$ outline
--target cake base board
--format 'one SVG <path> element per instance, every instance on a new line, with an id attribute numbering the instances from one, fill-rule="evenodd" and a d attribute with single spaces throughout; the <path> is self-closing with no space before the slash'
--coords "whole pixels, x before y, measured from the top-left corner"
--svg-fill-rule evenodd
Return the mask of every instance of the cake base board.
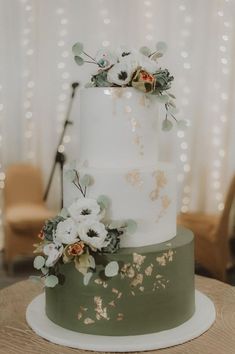
<path id="1" fill-rule="evenodd" d="M 36 334 L 53 343 L 68 347 L 87 350 L 113 352 L 131 352 L 153 350 L 169 347 L 182 344 L 199 336 L 209 329 L 215 321 L 216 315 L 215 307 L 212 301 L 204 294 L 196 289 L 195 297 L 196 309 L 194 315 L 187 321 L 181 325 L 172 329 L 150 334 L 131 336 L 107 336 L 84 334 L 65 329 L 57 325 L 48 319 L 45 313 L 45 298 L 44 294 L 38 295 L 28 306 L 26 312 L 26 319 L 28 324 Z"/>

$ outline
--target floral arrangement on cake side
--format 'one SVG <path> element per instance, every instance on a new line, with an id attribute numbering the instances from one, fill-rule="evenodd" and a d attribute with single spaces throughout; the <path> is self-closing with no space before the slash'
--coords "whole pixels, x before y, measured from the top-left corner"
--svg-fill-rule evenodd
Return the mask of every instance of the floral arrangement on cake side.
<path id="1" fill-rule="evenodd" d="M 86 198 L 87 189 L 93 182 L 93 178 L 89 175 L 80 176 L 76 169 L 71 169 L 66 172 L 66 176 L 80 192 L 81 198 L 77 199 L 66 209 L 62 209 L 60 213 L 54 218 L 47 221 L 44 226 L 39 235 L 41 242 L 35 245 L 35 253 L 40 253 L 34 260 L 34 267 L 42 272 L 40 279 L 43 279 L 46 287 L 53 287 L 58 284 L 63 284 L 65 280 L 64 275 L 59 272 L 59 264 L 65 264 L 73 261 L 75 268 L 84 275 L 84 285 L 88 285 L 91 278 L 96 269 L 96 258 L 97 254 L 114 253 L 120 248 L 120 237 L 126 233 L 130 234 L 135 232 L 137 225 L 134 220 L 112 221 L 105 220 L 105 216 L 110 204 L 109 198 L 103 195 L 96 199 Z M 119 270 L 119 266 L 118 262 L 111 261 L 105 265 L 103 271 L 105 277 L 112 277 L 118 274 Z"/>
<path id="2" fill-rule="evenodd" d="M 79 65 L 86 63 L 96 65 L 97 69 L 95 73 L 91 76 L 91 81 L 85 87 L 132 87 L 141 91 L 150 97 L 154 97 L 160 102 L 164 104 L 166 112 L 165 118 L 162 123 L 162 129 L 166 131 L 171 130 L 173 126 L 172 119 L 177 123 L 178 128 L 183 129 L 187 126 L 187 121 L 176 119 L 175 115 L 178 111 L 175 104 L 175 96 L 169 92 L 174 77 L 169 73 L 168 69 L 162 69 L 158 63 L 158 59 L 162 57 L 167 48 L 165 42 L 158 42 L 154 51 L 144 45 L 138 50 L 121 47 L 116 50 L 100 49 L 94 57 L 86 52 L 82 43 L 78 42 L 73 45 L 72 49 L 75 61 Z"/>

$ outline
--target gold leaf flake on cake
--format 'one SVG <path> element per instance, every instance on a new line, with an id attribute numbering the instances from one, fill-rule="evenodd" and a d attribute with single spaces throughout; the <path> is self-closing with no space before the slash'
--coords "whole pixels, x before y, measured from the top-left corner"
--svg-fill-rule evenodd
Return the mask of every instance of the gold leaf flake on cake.
<path id="1" fill-rule="evenodd" d="M 144 292 L 144 287 L 142 286 L 138 289 L 142 292 Z"/>
<path id="2" fill-rule="evenodd" d="M 143 281 L 143 274 L 137 274 L 135 278 L 132 280 L 131 285 L 131 286 L 135 287 L 139 285 L 142 285 Z"/>
<path id="3" fill-rule="evenodd" d="M 120 299 L 122 296 L 122 292 L 119 292 L 117 298 L 118 299 Z"/>
<path id="4" fill-rule="evenodd" d="M 140 171 L 138 169 L 134 169 L 130 171 L 129 171 L 125 176 L 126 181 L 132 185 L 132 186 L 140 188 L 143 186 L 143 181 L 141 177 Z"/>
<path id="5" fill-rule="evenodd" d="M 158 222 L 164 215 L 166 211 L 169 207 L 171 203 L 171 202 L 170 198 L 166 195 L 163 195 L 161 198 L 161 209 L 155 221 Z"/>
<path id="6" fill-rule="evenodd" d="M 136 265 L 141 266 L 143 264 L 146 257 L 147 256 L 143 256 L 140 254 L 138 254 L 134 252 L 133 255 L 133 263 L 138 264 Z"/>
<path id="7" fill-rule="evenodd" d="M 96 316 L 97 320 L 106 319 L 104 320 L 109 320 L 109 318 L 107 312 L 107 307 L 103 307 L 103 301 L 101 297 L 99 296 L 95 296 L 94 298 L 94 302 L 96 307 L 95 308 Z"/>
<path id="8" fill-rule="evenodd" d="M 158 199 L 160 192 L 166 185 L 167 183 L 167 179 L 164 171 L 158 170 L 157 170 L 153 172 L 152 175 L 154 179 L 154 189 L 151 191 L 149 196 L 152 201 L 154 201 L 157 199 Z"/>
<path id="9" fill-rule="evenodd" d="M 77 317 L 79 321 L 82 317 L 83 316 L 82 312 L 79 312 L 77 316 Z"/>
<path id="10" fill-rule="evenodd" d="M 85 312 L 89 309 L 88 308 L 81 306 L 80 305 L 80 310 L 84 312 Z"/>
<path id="11" fill-rule="evenodd" d="M 124 319 L 124 314 L 122 313 L 118 313 L 117 317 L 117 321 L 120 321 Z"/>
<path id="12" fill-rule="evenodd" d="M 156 259 L 157 263 L 161 266 L 166 266 L 167 262 L 172 262 L 173 260 L 173 258 L 174 252 L 171 250 L 166 251 L 168 252 L 164 252 L 162 256 L 155 257 L 157 258 Z"/>
<path id="13" fill-rule="evenodd" d="M 135 296 L 135 292 L 133 291 L 131 291 L 131 293 L 134 297 Z"/>
<path id="14" fill-rule="evenodd" d="M 98 278 L 94 280 L 95 283 L 104 287 L 105 288 L 107 288 L 108 284 L 108 283 L 104 281 L 99 278 Z"/>
<path id="15" fill-rule="evenodd" d="M 116 294 L 120 293 L 119 292 L 118 289 L 114 288 L 112 288 L 112 292 Z"/>
<path id="16" fill-rule="evenodd" d="M 156 277 L 156 279 L 161 279 L 163 276 L 159 274 L 157 274 Z"/>
<path id="17" fill-rule="evenodd" d="M 152 264 L 150 265 L 146 268 L 144 272 L 145 272 L 146 276 L 151 276 L 153 271 L 153 265 Z"/>
<path id="18" fill-rule="evenodd" d="M 88 317 L 84 319 L 84 323 L 85 325 L 94 324 L 95 322 L 95 321 Z"/>

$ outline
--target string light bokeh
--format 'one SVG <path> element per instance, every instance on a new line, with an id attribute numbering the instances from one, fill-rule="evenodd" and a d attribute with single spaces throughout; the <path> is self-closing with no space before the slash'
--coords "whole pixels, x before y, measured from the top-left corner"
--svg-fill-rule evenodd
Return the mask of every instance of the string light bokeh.
<path id="1" fill-rule="evenodd" d="M 227 117 L 227 106 L 229 95 L 230 84 L 229 69 L 230 59 L 231 61 L 230 55 L 232 48 L 230 37 L 231 35 L 232 21 L 229 0 L 222 0 L 218 3 L 218 7 L 214 16 L 214 20 L 218 28 L 217 38 L 217 46 L 215 46 L 218 70 L 217 71 L 217 76 L 213 83 L 211 108 L 213 121 L 212 122 L 211 148 L 213 157 L 211 161 L 211 179 L 210 186 L 213 192 L 212 194 L 214 197 L 213 203 L 217 204 L 217 209 L 221 212 L 224 208 L 224 191 L 221 179 L 223 173 L 224 163 L 224 159 L 226 155 L 225 142 L 226 136 L 222 133 L 226 131 Z"/>
<path id="2" fill-rule="evenodd" d="M 107 1 L 101 0 L 99 0 L 100 4 L 100 8 L 99 13 L 101 21 L 102 26 L 101 35 L 102 39 L 102 43 L 101 43 L 104 48 L 108 48 L 110 45 L 109 32 L 110 34 L 110 26 L 112 22 L 109 9 L 107 5 L 108 4 Z"/>
<path id="3" fill-rule="evenodd" d="M 63 129 L 63 125 L 66 117 L 66 113 L 71 87 L 71 78 L 70 69 L 68 64 L 71 53 L 71 49 L 69 46 L 69 25 L 68 10 L 65 2 L 61 2 L 59 7 L 56 8 L 55 13 L 57 25 L 57 64 L 57 74 L 59 82 L 56 110 L 56 130 L 58 137 L 59 137 Z M 71 137 L 68 132 L 64 137 L 63 143 L 59 146 L 58 151 L 62 153 L 65 151 L 66 145 L 68 143 L 71 141 Z"/>
<path id="4" fill-rule="evenodd" d="M 23 155 L 24 161 L 34 162 L 35 156 L 35 140 L 34 133 L 35 127 L 33 107 L 33 102 L 35 86 L 34 70 L 35 60 L 35 50 L 34 46 L 35 42 L 35 27 L 34 23 L 36 14 L 35 3 L 33 0 L 21 0 L 23 26 L 21 35 L 22 57 L 22 77 L 23 85 L 22 94 L 23 104 L 22 111 L 23 109 L 24 131 Z"/>
<path id="5" fill-rule="evenodd" d="M 191 29 L 191 26 L 193 19 L 190 7 L 186 0 L 177 1 L 178 13 L 178 20 L 181 25 L 179 29 L 178 55 L 180 66 L 180 77 L 178 78 L 179 90 L 180 94 L 179 101 L 180 113 L 179 118 L 184 119 L 188 119 L 190 116 L 191 85 L 191 78 L 190 74 L 192 67 L 190 56 Z M 181 212 L 188 212 L 191 200 L 191 188 L 190 184 L 191 174 L 191 165 L 189 161 L 189 136 L 188 138 L 189 131 L 186 129 L 177 131 L 178 143 L 179 159 L 177 181 L 182 184 L 181 203 Z"/>

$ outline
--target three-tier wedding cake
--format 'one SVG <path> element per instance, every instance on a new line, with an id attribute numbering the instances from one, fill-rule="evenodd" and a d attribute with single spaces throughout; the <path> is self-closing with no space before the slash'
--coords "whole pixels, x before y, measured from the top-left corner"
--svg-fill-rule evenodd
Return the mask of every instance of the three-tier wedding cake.
<path id="1" fill-rule="evenodd" d="M 175 169 L 173 164 L 158 162 L 158 140 L 159 125 L 157 91 L 167 110 L 172 106 L 169 95 L 167 102 L 164 92 L 168 89 L 168 72 L 155 68 L 157 56 L 146 55 L 146 47 L 144 54 L 154 68 L 150 68 L 148 63 L 138 57 L 138 64 L 136 70 L 136 57 L 123 63 L 121 58 L 114 64 L 114 58 L 106 53 L 96 62 L 101 66 L 106 66 L 93 79 L 93 87 L 80 90 L 80 130 L 78 158 L 77 166 L 66 166 L 64 173 L 64 210 L 53 220 L 47 222 L 41 234 L 42 242 L 38 247 L 39 252 L 43 250 L 44 256 L 38 256 L 35 260 L 35 267 L 42 270 L 45 276 L 46 294 L 46 314 L 50 320 L 62 327 L 81 333 L 110 336 L 123 336 L 153 333 L 174 328 L 191 318 L 195 312 L 194 259 L 193 234 L 187 229 L 176 229 L 176 200 Z M 132 54 L 123 51 L 121 57 L 130 59 Z M 80 54 L 82 50 L 80 43 L 74 50 Z M 83 62 L 81 56 L 76 55 L 78 64 Z M 118 85 L 118 80 L 124 80 L 126 85 Z M 170 126 L 169 121 L 165 121 L 166 131 Z M 126 82 L 128 76 L 132 84 Z M 108 85 L 104 82 L 114 83 Z"/>

